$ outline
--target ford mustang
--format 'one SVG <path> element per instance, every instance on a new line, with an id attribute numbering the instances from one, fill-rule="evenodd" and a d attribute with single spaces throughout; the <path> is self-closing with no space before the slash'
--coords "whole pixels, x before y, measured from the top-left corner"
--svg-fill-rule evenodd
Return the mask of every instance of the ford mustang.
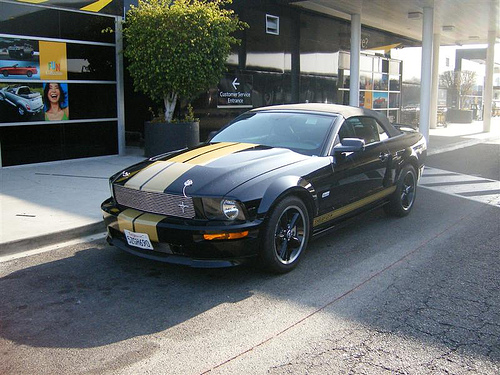
<path id="1" fill-rule="evenodd" d="M 292 270 L 302 257 L 310 239 L 331 229 L 347 219 L 364 211 L 382 206 L 388 214 L 402 217 L 410 213 L 415 202 L 417 183 L 423 170 L 427 147 L 425 138 L 415 129 L 391 125 L 386 117 L 373 110 L 329 104 L 298 104 L 266 107 L 249 111 L 239 116 L 199 147 L 166 153 L 149 159 L 125 169 L 110 178 L 111 197 L 102 203 L 101 207 L 108 232 L 107 242 L 133 254 L 151 259 L 200 267 L 219 267 L 239 264 L 252 258 L 272 272 L 283 273 Z"/>

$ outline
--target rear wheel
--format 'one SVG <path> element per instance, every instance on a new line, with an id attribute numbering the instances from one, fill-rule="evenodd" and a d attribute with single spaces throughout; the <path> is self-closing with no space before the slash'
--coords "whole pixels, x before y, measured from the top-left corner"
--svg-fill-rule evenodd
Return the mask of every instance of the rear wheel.
<path id="1" fill-rule="evenodd" d="M 263 242 L 260 256 L 264 267 L 275 273 L 285 273 L 295 268 L 307 246 L 310 230 L 310 222 L 308 210 L 302 200 L 294 196 L 289 196 L 279 202 L 273 210 L 264 231 Z"/>
<path id="2" fill-rule="evenodd" d="M 407 165 L 402 169 L 397 185 L 396 190 L 392 195 L 388 204 L 384 208 L 386 213 L 393 216 L 403 217 L 409 214 L 413 206 L 416 196 L 417 182 L 417 178 L 415 170 L 412 165 Z"/>

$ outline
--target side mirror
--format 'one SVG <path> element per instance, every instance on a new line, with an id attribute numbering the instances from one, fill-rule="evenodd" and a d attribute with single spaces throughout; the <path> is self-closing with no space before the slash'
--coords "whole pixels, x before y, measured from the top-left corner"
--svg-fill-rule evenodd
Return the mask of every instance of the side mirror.
<path id="1" fill-rule="evenodd" d="M 359 151 L 363 150 L 365 146 L 365 142 L 363 139 L 355 138 L 343 138 L 342 141 L 333 148 L 334 153 L 353 152 Z"/>

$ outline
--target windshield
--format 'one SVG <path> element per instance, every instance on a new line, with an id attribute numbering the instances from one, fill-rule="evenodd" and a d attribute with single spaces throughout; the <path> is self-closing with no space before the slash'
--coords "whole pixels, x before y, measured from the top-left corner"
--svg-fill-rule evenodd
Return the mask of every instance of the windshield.
<path id="1" fill-rule="evenodd" d="M 286 148 L 302 154 L 319 156 L 328 136 L 333 123 L 336 117 L 325 115 L 297 113 L 271 112 L 259 112 L 255 113 L 248 113 L 239 117 L 213 137 L 210 143 L 223 142 L 240 142 L 256 144 L 265 146 Z"/>

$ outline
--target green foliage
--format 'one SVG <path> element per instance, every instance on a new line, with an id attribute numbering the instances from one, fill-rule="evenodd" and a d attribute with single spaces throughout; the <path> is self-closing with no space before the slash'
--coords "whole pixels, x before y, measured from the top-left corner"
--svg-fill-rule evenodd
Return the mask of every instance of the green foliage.
<path id="1" fill-rule="evenodd" d="M 159 101 L 175 94 L 179 97 L 190 100 L 200 93 L 217 84 L 225 70 L 225 63 L 231 51 L 231 45 L 239 42 L 232 34 L 245 26 L 232 11 L 223 7 L 232 0 L 140 0 L 137 7 L 132 6 L 128 13 L 124 30 L 126 41 L 125 55 L 128 59 L 130 72 L 134 82 L 135 89 Z"/>

